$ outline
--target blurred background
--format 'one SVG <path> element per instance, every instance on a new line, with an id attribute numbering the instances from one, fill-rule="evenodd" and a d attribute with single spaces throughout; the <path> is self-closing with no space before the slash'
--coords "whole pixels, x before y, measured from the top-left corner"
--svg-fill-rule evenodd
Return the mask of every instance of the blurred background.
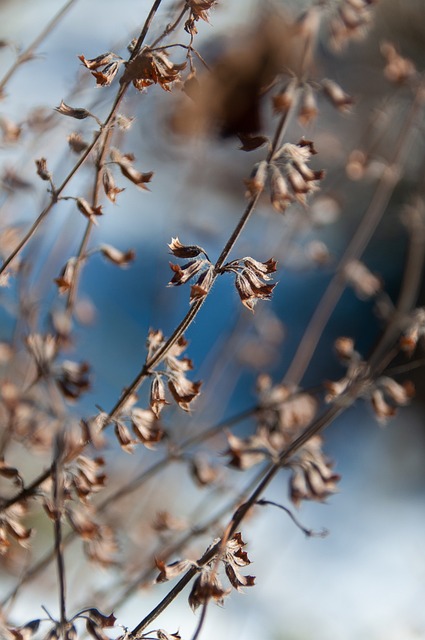
<path id="1" fill-rule="evenodd" d="M 257 585 L 227 598 L 223 609 L 210 605 L 202 638 L 357 640 L 406 640 L 425 637 L 423 532 L 425 525 L 424 493 L 425 483 L 424 374 L 418 368 L 401 376 L 415 381 L 416 398 L 382 429 L 368 404 L 361 400 L 326 430 L 324 448 L 342 477 L 338 492 L 325 505 L 304 503 L 297 515 L 307 528 L 330 531 L 326 538 L 306 538 L 283 513 L 270 507 L 257 512 L 242 528 Z M 320 97 L 318 118 L 306 128 L 294 120 L 287 134 L 287 140 L 313 139 L 318 152 L 313 167 L 326 170 L 326 178 L 309 214 L 296 207 L 282 217 L 263 199 L 233 252 L 233 258 L 251 255 L 262 262 L 274 256 L 279 263 L 273 302 L 259 303 L 253 316 L 242 306 L 230 279 L 221 278 L 186 337 L 190 342 L 187 353 L 194 362 L 194 379 L 206 381 L 193 416 L 170 414 L 168 427 L 184 436 L 254 406 L 257 374 L 267 372 L 277 382 L 283 377 L 337 263 L 360 221 L 376 188 L 378 170 L 389 156 L 411 97 L 408 91 L 392 86 L 384 76 L 380 43 L 389 40 L 422 71 L 425 60 L 425 24 L 423 0 L 380 0 L 373 11 L 373 24 L 365 39 L 335 53 L 325 32 L 321 33 L 313 75 L 316 80 L 331 76 L 356 100 L 352 113 L 340 113 Z M 236 136 L 189 139 L 176 133 L 173 122 L 183 103 L 178 88 L 167 95 L 156 85 L 143 94 L 130 90 L 122 107 L 122 114 L 136 118 L 119 144 L 122 151 L 136 155 L 138 169 L 155 173 L 149 192 L 142 192 L 129 182 L 115 205 L 109 204 L 91 239 L 92 248 L 104 243 L 136 250 L 136 261 L 124 271 L 95 255 L 86 263 L 80 285 L 80 311 L 92 321 L 76 325 L 72 358 L 90 361 L 94 371 L 93 386 L 74 409 L 77 415 L 94 415 L 97 406 L 108 411 L 144 363 L 146 334 L 152 326 L 169 335 L 189 308 L 187 287 L 166 288 L 170 276 L 168 244 L 175 235 L 184 243 L 201 245 L 215 261 L 244 209 L 244 183 L 254 164 L 265 157 L 264 147 L 245 154 Z M 12 194 L 3 189 L 1 223 L 29 226 L 46 202 L 45 186 L 35 176 L 34 159 L 44 155 L 59 184 L 73 164 L 65 137 L 78 129 L 89 139 L 91 124 L 61 117 L 52 110 L 62 102 L 92 110 L 102 119 L 107 114 L 117 86 L 94 90 L 91 76 L 76 56 L 91 58 L 110 50 L 125 56 L 126 46 L 144 22 L 150 2 L 79 0 L 37 50 L 35 58 L 22 66 L 9 82 L 0 107 L 0 116 L 17 123 L 27 121 L 29 112 L 49 119 L 49 129 L 24 127 L 23 137 L 15 144 L 0 144 L 3 184 L 9 170 L 29 183 Z M 406 203 L 423 184 L 423 120 L 381 224 L 362 258 L 370 270 L 382 277 L 386 294 L 395 302 L 401 285 L 408 238 L 400 215 Z M 76 254 L 86 222 L 70 201 L 63 201 L 53 211 L 26 255 L 34 268 L 28 288 L 38 306 L 41 327 L 52 308 L 61 307 L 53 281 L 68 257 Z M 361 300 L 347 289 L 328 324 L 302 383 L 308 387 L 345 375 L 331 347 L 339 335 L 352 336 L 360 353 L 367 357 L 383 326 L 373 302 Z M 210 62 L 233 46 L 249 55 L 260 13 L 278 9 L 285 15 L 297 17 L 309 2 L 236 0 L 217 3 L 209 24 L 199 22 L 196 48 Z M 174 466 L 153 481 L 137 500 L 127 527 L 128 563 L 143 545 L 150 513 L 153 520 L 158 506 L 178 517 L 203 519 L 203 492 L 194 489 L 184 466 Z M 61 6 L 57 0 L 0 0 L 0 67 L 5 71 L 14 62 L 13 44 L 26 47 Z M 56 609 L 55 573 L 50 569 L 28 586 L 13 608 L 13 618 L 21 622 L 40 615 L 39 606 Z M 68 575 L 69 598 L 78 604 L 83 586 L 113 603 L 114 574 L 72 566 Z M 131 628 L 165 595 L 168 584 L 139 591 L 115 612 L 119 623 Z M 372 164 L 362 181 L 350 180 L 344 168 L 350 151 L 369 142 L 371 121 L 377 141 Z M 183 597 L 160 617 L 160 626 L 189 639 L 197 622 Z M 157 455 L 136 450 L 132 457 L 117 456 L 112 439 L 107 460 L 117 459 L 112 481 L 136 472 Z M 13 285 L 2 296 L 0 339 L 7 342 L 15 324 L 16 296 Z M 90 193 L 93 167 L 87 164 L 67 188 L 67 195 Z M 283 471 L 265 497 L 288 505 L 286 477 Z M 166 4 L 152 26 L 151 41 L 175 13 L 173 3 Z M 216 502 L 247 478 L 230 469 Z M 269 136 L 273 134 L 274 118 L 268 100 L 261 107 L 261 125 Z M 330 260 L 319 265 L 310 258 L 315 242 L 327 245 Z M 6 572 L 0 580 L 0 590 L 6 594 L 16 579 Z M 193 558 L 207 546 L 209 537 L 191 549 Z M 234 431 L 242 437 L 253 428 L 248 421 Z M 226 441 L 218 438 L 215 448 L 223 452 Z M 183 61 L 185 51 L 178 51 L 172 60 Z M 418 305 L 425 303 L 423 285 Z"/>

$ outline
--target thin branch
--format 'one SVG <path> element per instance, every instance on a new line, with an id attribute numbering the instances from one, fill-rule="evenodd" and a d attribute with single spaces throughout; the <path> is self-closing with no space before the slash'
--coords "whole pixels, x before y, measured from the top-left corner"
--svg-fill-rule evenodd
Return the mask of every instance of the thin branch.
<path id="1" fill-rule="evenodd" d="M 213 559 L 220 547 L 220 542 L 201 557 L 196 566 L 192 567 L 178 582 L 155 608 L 132 630 L 131 635 L 136 636 L 154 621 L 171 603 L 187 585 L 197 573 L 199 569 Z M 200 527 L 196 527 L 193 531 L 188 533 L 185 538 L 167 551 L 167 557 L 176 554 L 195 536 L 206 532 L 222 520 L 222 518 L 235 508 L 247 496 L 258 483 L 267 471 L 262 468 L 255 477 L 251 479 L 243 491 L 239 493 L 237 497 L 227 504 L 214 516 Z M 113 607 L 114 609 L 123 604 L 132 593 L 138 589 L 140 585 L 152 575 L 150 570 L 143 575 L 144 581 L 140 575 L 127 589 L 125 593 Z"/>
<path id="2" fill-rule="evenodd" d="M 146 361 L 141 370 L 108 414 L 108 421 L 105 426 L 112 420 L 117 417 L 122 408 L 130 397 L 138 390 L 146 378 L 150 376 L 151 372 L 164 358 L 172 347 L 179 339 L 193 322 L 204 302 L 207 296 L 194 302 L 190 308 L 186 315 L 168 339 L 154 354 L 151 358 Z M 236 226 L 228 240 L 215 264 L 212 285 L 220 274 L 221 268 L 224 264 L 246 225 L 256 207 L 261 194 L 261 190 L 251 198 Z M 294 100 L 290 109 L 282 115 L 277 126 L 272 144 L 267 156 L 267 162 L 270 163 L 274 153 L 278 147 L 288 125 L 290 118 L 296 107 L 297 100 Z"/>
<path id="3" fill-rule="evenodd" d="M 129 81 L 121 84 L 114 101 L 113 105 L 100 130 L 95 133 L 92 141 L 84 151 L 74 166 L 63 181 L 61 185 L 52 194 L 50 203 L 45 207 L 15 248 L 4 261 L 0 268 L 0 276 L 22 250 L 35 233 L 45 218 L 57 202 L 59 197 L 74 176 L 93 150 L 100 138 L 104 130 L 108 129 L 112 124 L 118 109 L 130 83 Z M 155 14 L 162 0 L 156 0 L 153 5 L 146 20 L 136 45 L 129 59 L 132 60 L 138 53 L 142 45 Z"/>
<path id="4" fill-rule="evenodd" d="M 36 478 L 28 485 L 23 489 L 19 491 L 16 495 L 0 503 L 0 512 L 5 510 L 17 503 L 26 500 L 34 495 L 41 484 L 50 477 L 51 477 L 52 473 L 53 466 L 51 466 L 46 469 Z"/>
<path id="5" fill-rule="evenodd" d="M 184 16 L 188 8 L 186 1 L 181 12 L 176 19 L 172 24 L 166 26 L 166 27 L 163 31 L 153 43 L 151 46 L 152 49 L 156 47 L 162 40 L 177 28 Z"/>
<path id="6" fill-rule="evenodd" d="M 292 361 L 283 379 L 284 384 L 296 386 L 300 383 L 314 353 L 326 325 L 342 294 L 346 287 L 346 280 L 344 274 L 344 268 L 352 260 L 360 257 L 377 227 L 386 209 L 399 178 L 398 172 L 409 146 L 411 133 L 423 104 L 422 96 L 424 87 L 420 84 L 398 138 L 393 155 L 392 162 L 384 168 L 376 190 L 362 221 L 359 226 L 339 263 L 336 272 L 314 312 Z"/>
<path id="7" fill-rule="evenodd" d="M 53 496 L 54 518 L 54 536 L 55 542 L 54 544 L 59 587 L 59 596 L 60 618 L 61 627 L 64 628 L 66 621 L 66 598 L 65 569 L 63 551 L 62 528 L 61 520 L 62 516 L 63 500 L 62 472 L 63 438 L 58 433 L 55 447 L 52 478 L 53 482 Z"/>
<path id="8" fill-rule="evenodd" d="M 276 502 L 264 499 L 259 500 L 255 503 L 260 506 L 274 506 L 284 511 L 290 518 L 297 527 L 308 537 L 320 537 L 322 538 L 327 536 L 329 532 L 326 529 L 316 532 L 303 526 L 290 509 Z"/>
<path id="9" fill-rule="evenodd" d="M 209 600 L 207 600 L 202 606 L 201 613 L 197 626 L 194 633 L 192 637 L 192 640 L 196 640 L 199 638 L 200 634 L 205 622 L 208 604 L 209 604 Z"/>

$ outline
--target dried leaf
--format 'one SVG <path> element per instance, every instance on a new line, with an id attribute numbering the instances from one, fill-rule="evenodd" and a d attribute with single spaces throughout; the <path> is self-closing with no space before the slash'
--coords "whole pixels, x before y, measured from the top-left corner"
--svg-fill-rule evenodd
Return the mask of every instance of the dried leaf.
<path id="1" fill-rule="evenodd" d="M 168 286 L 179 286 L 187 282 L 193 277 L 207 264 L 210 264 L 205 260 L 194 260 L 189 262 L 182 266 L 177 264 L 169 263 L 170 267 L 174 274 L 171 280 L 169 281 Z"/>

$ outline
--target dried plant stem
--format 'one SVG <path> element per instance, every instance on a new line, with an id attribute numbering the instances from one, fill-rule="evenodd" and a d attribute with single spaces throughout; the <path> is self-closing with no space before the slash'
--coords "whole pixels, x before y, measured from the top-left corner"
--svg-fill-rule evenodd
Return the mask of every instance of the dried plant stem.
<path id="1" fill-rule="evenodd" d="M 413 307 L 417 299 L 422 281 L 423 272 L 425 261 L 425 224 L 421 220 L 418 224 L 414 224 L 410 230 L 408 251 L 403 276 L 398 303 L 389 323 L 383 335 L 376 346 L 370 359 L 369 364 L 372 370 L 380 361 L 393 345 L 397 339 L 402 328 L 407 314 Z"/>
<path id="2" fill-rule="evenodd" d="M 68 11 L 78 0 L 69 0 L 54 16 L 46 25 L 40 33 L 30 45 L 23 51 L 19 54 L 16 60 L 0 81 L 0 95 L 2 94 L 7 83 L 21 65 L 31 59 L 35 51 L 43 41 L 53 30 Z"/>
<path id="3" fill-rule="evenodd" d="M 97 504 L 97 513 L 102 513 L 111 505 L 117 504 L 117 501 L 129 496 L 136 491 L 173 461 L 178 461 L 182 459 L 182 453 L 190 447 L 201 443 L 243 420 L 252 416 L 258 411 L 260 407 L 253 407 L 236 415 L 186 439 L 182 443 L 174 445 L 170 452 L 151 466 L 117 489 Z M 0 604 L 4 605 L 15 597 L 19 588 L 34 579 L 48 566 L 55 556 L 55 548 L 53 547 L 21 577 L 19 585 L 4 597 Z M 27 499 L 35 494 L 39 486 L 52 475 L 53 465 L 47 469 L 30 484 L 12 498 L 0 504 L 0 513 L 12 505 Z M 75 532 L 71 530 L 63 538 L 62 543 L 64 548 L 76 538 Z"/>
<path id="4" fill-rule="evenodd" d="M 47 480 L 52 474 L 52 465 L 46 469 L 36 478 L 28 485 L 17 494 L 9 499 L 5 500 L 0 503 L 0 512 L 4 511 L 13 505 L 19 502 L 24 501 L 33 496 L 36 492 L 41 484 Z"/>
<path id="5" fill-rule="evenodd" d="M 263 506 L 274 506 L 284 511 L 290 518 L 295 525 L 308 537 L 325 537 L 328 532 L 324 530 L 316 532 L 303 526 L 299 520 L 295 516 L 290 509 L 281 504 L 266 499 L 262 499 L 258 501 L 257 500 L 256 505 Z"/>
<path id="6" fill-rule="evenodd" d="M 130 397 L 137 392 L 144 380 L 149 376 L 151 372 L 164 358 L 172 347 L 179 339 L 189 327 L 197 315 L 204 302 L 206 297 L 204 297 L 194 302 L 184 318 L 164 344 L 155 353 L 151 358 L 146 361 L 139 373 L 108 414 L 109 421 L 117 417 L 122 408 Z M 235 228 L 225 245 L 215 265 L 212 283 L 214 283 L 221 271 L 221 269 L 255 209 L 261 194 L 261 190 L 251 198 Z M 291 116 L 296 106 L 297 100 L 294 100 L 292 107 L 282 115 L 277 126 L 271 147 L 267 156 L 267 162 L 270 163 L 274 153 L 278 147 L 288 125 Z"/>
<path id="7" fill-rule="evenodd" d="M 335 400 L 333 405 L 299 435 L 279 456 L 278 460 L 269 466 L 261 475 L 261 479 L 247 500 L 236 511 L 227 526 L 219 542 L 206 552 L 197 562 L 197 567 L 201 568 L 221 554 L 226 543 L 236 532 L 249 510 L 257 503 L 280 469 L 303 445 L 315 435 L 322 432 L 340 415 L 356 401 L 365 385 L 369 383 L 372 373 L 370 367 L 366 365 L 359 373 L 357 378 L 353 379 L 345 391 Z M 142 631 L 157 617 L 164 611 L 194 577 L 199 569 L 192 567 L 186 573 L 157 606 L 135 628 L 132 632 L 134 636 Z M 374 367 L 373 375 L 377 376 L 382 372 L 387 364 L 387 360 L 384 356 Z M 403 301 L 405 295 L 401 295 L 399 302 Z M 374 359 L 373 353 L 370 360 Z"/>
<path id="8" fill-rule="evenodd" d="M 34 235 L 46 217 L 57 202 L 59 197 L 67 186 L 75 174 L 88 157 L 95 146 L 101 134 L 101 130 L 95 133 L 93 141 L 85 150 L 77 162 L 66 177 L 60 186 L 52 195 L 50 203 L 46 206 L 14 249 L 4 261 L 0 268 L 0 276 L 24 248 L 28 242 Z M 104 124 L 104 126 L 108 126 L 110 119 L 109 115 Z"/>
<path id="9" fill-rule="evenodd" d="M 167 36 L 175 30 L 182 20 L 185 14 L 188 9 L 187 2 L 185 2 L 183 8 L 180 13 L 176 19 L 172 24 L 168 25 L 160 35 L 153 43 L 151 47 L 152 49 L 157 47 L 158 44 Z"/>
<path id="10" fill-rule="evenodd" d="M 89 219 L 78 251 L 72 283 L 68 292 L 67 303 L 67 310 L 70 315 L 74 306 L 80 273 L 82 268 L 90 237 L 94 224 L 92 219 Z M 96 165 L 96 173 L 92 201 L 92 207 L 96 208 L 100 199 L 100 194 L 102 187 L 102 181 L 103 167 L 110 147 L 110 143 L 113 131 L 112 127 L 108 127 L 105 132 L 102 147 Z M 156 0 L 152 6 L 139 37 L 130 57 L 130 60 L 134 59 L 140 51 L 143 45 L 153 20 L 162 0 Z M 131 82 L 125 82 L 121 86 L 109 117 L 109 122 L 112 122 L 115 117 L 121 102 Z M 187 9 L 186 4 L 184 9 L 172 25 L 168 26 L 155 42 L 159 42 L 166 36 L 175 30 L 183 17 Z"/>
<path id="11" fill-rule="evenodd" d="M 19 581 L 15 587 L 10 592 L 6 594 L 0 602 L 0 605 L 4 607 L 8 603 L 14 600 L 22 587 L 38 577 L 43 570 L 47 568 L 55 557 L 55 545 L 48 552 L 21 576 Z M 65 535 L 62 534 L 62 547 L 63 549 L 76 538 L 74 531 L 72 530 Z"/>
<path id="12" fill-rule="evenodd" d="M 61 627 L 64 628 L 66 621 L 66 596 L 65 569 L 63 551 L 62 528 L 61 520 L 62 514 L 63 494 L 61 476 L 61 462 L 63 445 L 60 433 L 57 438 L 57 443 L 55 453 L 55 458 L 52 466 L 53 470 L 52 474 L 53 486 L 54 525 L 55 553 L 59 587 L 59 596 L 60 618 Z"/>
<path id="13" fill-rule="evenodd" d="M 384 168 L 374 195 L 358 228 L 339 263 L 335 274 L 328 286 L 309 323 L 290 366 L 285 374 L 283 382 L 288 385 L 297 386 L 301 381 L 315 350 L 326 325 L 346 286 L 344 271 L 345 266 L 352 260 L 360 257 L 377 227 L 387 207 L 395 187 L 399 179 L 398 171 L 406 154 L 410 140 L 410 136 L 423 102 L 423 86 L 421 85 L 417 90 L 409 111 L 399 135 L 391 163 Z"/>
<path id="14" fill-rule="evenodd" d="M 78 287 L 78 283 L 80 274 L 90 238 L 91 232 L 94 225 L 92 218 L 90 218 L 87 223 L 77 255 L 74 274 L 68 293 L 66 306 L 68 314 L 71 315 L 74 307 Z M 105 132 L 102 147 L 96 165 L 96 172 L 93 191 L 92 203 L 92 207 L 96 208 L 99 203 L 102 184 L 102 172 L 104 163 L 108 152 L 113 130 L 110 126 Z M 112 112 L 111 121 L 115 116 L 124 95 L 124 91 L 120 91 L 119 100 L 116 100 Z"/>
<path id="15" fill-rule="evenodd" d="M 140 51 L 153 20 L 163 0 L 155 0 L 150 10 L 133 51 L 130 59 L 133 59 Z"/>
<path id="16" fill-rule="evenodd" d="M 278 462 L 268 467 L 265 473 L 261 472 L 262 479 L 244 504 L 238 508 L 228 525 L 220 541 L 205 553 L 197 562 L 197 567 L 192 567 L 186 573 L 155 608 L 132 630 L 132 637 L 136 638 L 148 626 L 164 611 L 189 583 L 201 568 L 213 560 L 216 556 L 220 554 L 226 542 L 236 531 L 249 510 L 259 499 L 264 490 L 268 487 L 286 459 L 291 455 L 314 434 L 322 430 L 351 403 L 347 402 L 345 406 L 331 407 L 325 415 L 314 423 L 314 428 L 311 427 L 294 442 L 282 455 Z"/>
<path id="17" fill-rule="evenodd" d="M 151 372 L 164 358 L 172 347 L 186 331 L 197 315 L 205 300 L 205 297 L 194 302 L 190 308 L 186 315 L 168 339 L 156 352 L 151 358 L 146 361 L 139 373 L 111 410 L 108 416 L 109 420 L 116 418 L 122 408 L 130 397 L 137 392 L 144 380 L 149 376 Z M 218 278 L 220 268 L 224 263 L 232 248 L 247 222 L 257 203 L 260 194 L 257 195 L 251 199 L 245 211 L 232 235 L 221 254 L 215 266 L 215 270 L 213 282 Z"/>
<path id="18" fill-rule="evenodd" d="M 132 631 L 130 637 L 139 638 L 139 634 L 159 616 L 179 594 L 197 573 L 199 569 L 214 558 L 220 543 L 217 543 L 214 547 L 207 551 L 197 563 L 197 567 L 192 567 L 178 582 L 163 599 Z M 233 511 L 250 493 L 264 475 L 265 472 L 263 468 L 256 475 L 238 495 L 236 499 L 233 499 L 221 509 L 216 515 L 211 518 L 201 526 L 190 532 L 179 542 L 173 547 L 167 550 L 166 556 L 172 556 L 181 551 L 194 536 L 202 534 L 210 530 L 214 526 L 218 524 L 228 513 Z M 123 604 L 134 591 L 145 581 L 150 578 L 152 570 L 150 570 L 131 584 L 118 602 L 114 603 L 114 609 Z"/>
<path id="19" fill-rule="evenodd" d="M 84 151 L 81 156 L 70 171 L 61 184 L 52 194 L 50 203 L 46 206 L 14 249 L 5 260 L 0 268 L 0 276 L 27 244 L 58 200 L 61 195 L 73 177 L 86 160 L 98 142 L 103 132 L 112 126 L 116 113 L 130 83 L 126 82 L 120 86 L 112 107 L 108 115 L 100 128 L 100 130 L 96 132 L 92 141 Z M 140 50 L 156 12 L 163 0 L 156 0 L 152 6 L 141 32 L 136 45 L 130 57 L 130 60 L 134 58 Z M 82 245 L 84 249 L 88 241 L 88 237 L 91 232 L 86 229 L 87 240 L 83 240 Z"/>
<path id="20" fill-rule="evenodd" d="M 192 640 L 197 640 L 199 637 L 205 622 L 208 604 L 209 604 L 209 600 L 202 605 L 201 614 L 196 628 L 194 633 L 192 637 Z"/>

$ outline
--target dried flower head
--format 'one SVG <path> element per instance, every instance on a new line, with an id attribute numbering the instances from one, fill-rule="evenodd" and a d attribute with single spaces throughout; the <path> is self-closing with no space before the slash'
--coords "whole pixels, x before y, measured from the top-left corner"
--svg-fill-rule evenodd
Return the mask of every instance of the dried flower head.
<path id="1" fill-rule="evenodd" d="M 167 582 L 165 581 L 171 580 L 180 575 L 196 564 L 189 560 L 176 561 L 169 564 L 165 564 L 161 559 L 155 559 L 155 563 L 158 569 L 159 569 L 159 573 L 155 580 L 156 583 Z"/>
<path id="2" fill-rule="evenodd" d="M 214 599 L 218 604 L 222 605 L 224 601 L 224 597 L 230 593 L 231 589 L 225 589 L 220 582 L 215 571 L 208 566 L 203 567 L 199 575 L 195 580 L 188 598 L 189 604 L 194 611 L 201 605 L 206 604 L 209 600 Z"/>
<path id="3" fill-rule="evenodd" d="M 54 282 L 57 284 L 59 293 L 61 295 L 67 292 L 71 287 L 74 280 L 75 273 L 77 264 L 77 258 L 71 256 L 68 260 L 63 268 L 59 277 L 54 279 Z"/>
<path id="4" fill-rule="evenodd" d="M 111 245 L 103 244 L 100 248 L 101 253 L 105 258 L 114 264 L 121 267 L 127 267 L 130 263 L 134 261 L 135 257 L 135 252 L 132 248 L 124 252 L 117 249 Z"/>
<path id="5" fill-rule="evenodd" d="M 298 506 L 302 500 L 308 500 L 323 501 L 330 495 L 337 491 L 337 484 L 341 477 L 332 471 L 332 463 L 324 457 L 321 448 L 322 444 L 322 440 L 320 436 L 314 436 L 293 456 L 287 466 L 292 469 L 292 474 L 290 482 L 290 497 L 295 506 Z"/>
<path id="6" fill-rule="evenodd" d="M 86 218 L 90 219 L 93 223 L 97 225 L 96 217 L 103 215 L 102 206 L 100 205 L 96 206 L 92 206 L 85 198 L 80 197 L 76 199 L 77 208 Z"/>
<path id="7" fill-rule="evenodd" d="M 25 506 L 21 503 L 17 503 L 4 510 L 0 515 L 0 555 L 4 555 L 9 553 L 11 549 L 12 541 L 16 542 L 25 549 L 29 549 L 29 542 L 32 532 L 33 531 L 25 526 L 24 525 L 21 520 L 25 517 L 27 510 Z"/>
<path id="8" fill-rule="evenodd" d="M 47 181 L 51 181 L 52 177 L 50 172 L 48 170 L 47 165 L 47 161 L 45 158 L 41 158 L 36 160 L 35 161 L 37 169 L 37 173 L 42 180 Z"/>
<path id="9" fill-rule="evenodd" d="M 298 112 L 298 120 L 302 126 L 307 126 L 317 117 L 318 113 L 318 109 L 316 97 L 315 92 L 310 84 L 306 84 L 303 89 L 300 105 Z"/>
<path id="10" fill-rule="evenodd" d="M 91 59 L 87 59 L 82 55 L 78 56 L 85 67 L 90 70 L 93 76 L 95 77 L 97 86 L 109 86 L 115 77 L 119 69 L 120 65 L 124 62 L 121 57 L 112 52 L 108 52 Z"/>
<path id="11" fill-rule="evenodd" d="M 242 587 L 247 587 L 254 586 L 255 582 L 255 577 L 250 575 L 246 576 L 240 573 L 240 568 L 247 566 L 251 563 L 245 550 L 246 543 L 243 541 L 240 533 L 235 533 L 232 538 L 227 541 L 223 555 L 221 559 L 225 567 L 226 574 L 233 588 L 240 591 Z"/>
<path id="12" fill-rule="evenodd" d="M 306 205 L 308 195 L 318 190 L 318 181 L 324 178 L 324 172 L 320 170 L 312 170 L 308 166 L 311 156 L 317 153 L 312 142 L 302 138 L 297 144 L 286 143 L 274 153 L 269 170 L 271 197 L 272 203 L 275 209 L 281 212 L 285 211 L 289 203 L 294 200 Z"/>
<path id="13" fill-rule="evenodd" d="M 110 157 L 112 163 L 117 164 L 122 174 L 135 185 L 145 190 L 149 190 L 146 184 L 150 182 L 154 172 L 141 173 L 133 165 L 134 157 L 130 154 L 123 154 L 117 149 L 115 148 L 111 150 Z"/>
<path id="14" fill-rule="evenodd" d="M 195 258 L 202 254 L 206 257 L 192 260 L 182 266 L 170 262 L 170 267 L 174 274 L 167 286 L 179 286 L 187 282 L 197 275 L 200 274 L 191 288 L 190 299 L 190 303 L 203 298 L 207 295 L 214 281 L 214 268 L 209 259 L 204 249 L 197 245 L 183 245 L 177 237 L 172 239 L 171 243 L 168 245 L 172 254 L 179 258 Z"/>
<path id="15" fill-rule="evenodd" d="M 321 83 L 325 95 L 329 100 L 334 107 L 343 112 L 348 112 L 351 108 L 354 103 L 354 99 L 346 93 L 343 90 L 339 84 L 332 80 L 328 79 L 324 79 Z"/>
<path id="16" fill-rule="evenodd" d="M 272 258 L 263 263 L 250 257 L 244 258 L 232 261 L 224 265 L 221 270 L 223 272 L 232 272 L 236 274 L 235 281 L 235 285 L 242 302 L 249 310 L 253 311 L 256 303 L 259 299 L 263 299 L 267 300 L 271 299 L 272 292 L 276 284 L 266 284 L 271 279 L 270 274 L 276 272 L 276 261 Z"/>
<path id="17" fill-rule="evenodd" d="M 287 113 L 292 106 L 294 102 L 297 88 L 299 83 L 297 78 L 292 78 L 284 87 L 279 93 L 273 96 L 273 106 L 274 112 L 279 114 L 283 114 Z"/>
<path id="18" fill-rule="evenodd" d="M 57 373 L 56 381 L 65 398 L 69 401 L 76 401 L 82 394 L 90 389 L 90 380 L 89 375 L 90 367 L 87 362 L 78 363 L 66 360 L 60 366 Z"/>
<path id="19" fill-rule="evenodd" d="M 389 81 L 398 84 L 403 84 L 416 75 L 416 69 L 414 63 L 410 60 L 401 56 L 393 45 L 388 42 L 381 43 L 381 53 L 385 58 L 387 63 L 384 70 L 384 74 Z"/>
<path id="20" fill-rule="evenodd" d="M 414 387 L 412 383 L 408 381 L 400 384 L 388 376 L 380 376 L 371 387 L 370 392 L 370 398 L 373 409 L 378 421 L 382 424 L 386 424 L 387 420 L 395 415 L 398 407 L 407 405 L 414 395 Z"/>
<path id="21" fill-rule="evenodd" d="M 68 136 L 68 143 L 70 148 L 74 153 L 79 154 L 83 152 L 88 146 L 88 143 L 83 139 L 81 134 L 74 132 Z"/>
<path id="22" fill-rule="evenodd" d="M 350 40 L 357 40 L 364 37 L 372 20 L 372 8 L 377 0 L 343 0 L 337 6 L 336 13 L 330 21 L 330 43 L 333 49 L 338 51 L 347 46 Z"/>
<path id="23" fill-rule="evenodd" d="M 2 138 L 1 139 L 2 143 L 6 145 L 13 144 L 18 141 L 21 135 L 22 131 L 22 126 L 18 124 L 3 116 L 0 116 L 0 130 L 2 134 Z"/>
<path id="24" fill-rule="evenodd" d="M 197 485 L 201 487 L 208 486 L 216 482 L 220 474 L 219 469 L 208 461 L 203 457 L 199 456 L 195 456 L 191 462 L 190 469 L 191 475 L 194 479 Z"/>
<path id="25" fill-rule="evenodd" d="M 344 266 L 344 274 L 347 281 L 353 288 L 357 296 L 362 299 L 366 299 L 377 295 L 382 288 L 382 282 L 380 278 L 372 273 L 370 271 L 364 264 L 357 260 L 352 260 Z"/>
<path id="26" fill-rule="evenodd" d="M 112 173 L 108 168 L 104 166 L 102 176 L 102 182 L 105 194 L 111 202 L 115 203 L 117 195 L 123 191 L 124 191 L 124 188 L 118 188 L 115 183 L 114 177 Z"/>
<path id="27" fill-rule="evenodd" d="M 403 351 L 404 351 L 410 356 L 413 354 L 417 346 L 419 340 L 425 336 L 425 307 L 415 309 L 406 323 L 407 325 L 400 340 L 400 345 Z"/>
<path id="28" fill-rule="evenodd" d="M 55 110 L 59 113 L 66 116 L 81 120 L 91 116 L 93 117 L 90 112 L 83 108 L 78 108 L 72 107 L 68 105 L 62 100 L 59 106 Z"/>
<path id="29" fill-rule="evenodd" d="M 244 438 L 240 438 L 229 432 L 227 433 L 228 447 L 226 454 L 230 456 L 228 463 L 229 466 L 243 471 L 250 468 L 264 460 L 269 451 L 268 441 L 264 434 L 260 433 Z"/>
<path id="30" fill-rule="evenodd" d="M 136 57 L 126 64 L 126 68 L 122 78 L 122 82 L 132 82 L 136 89 L 140 91 L 153 84 L 157 84 L 167 91 L 171 91 L 171 85 L 176 81 L 180 79 L 180 73 L 186 66 L 186 62 L 178 64 L 172 62 L 164 50 L 152 50 L 145 46 Z"/>

